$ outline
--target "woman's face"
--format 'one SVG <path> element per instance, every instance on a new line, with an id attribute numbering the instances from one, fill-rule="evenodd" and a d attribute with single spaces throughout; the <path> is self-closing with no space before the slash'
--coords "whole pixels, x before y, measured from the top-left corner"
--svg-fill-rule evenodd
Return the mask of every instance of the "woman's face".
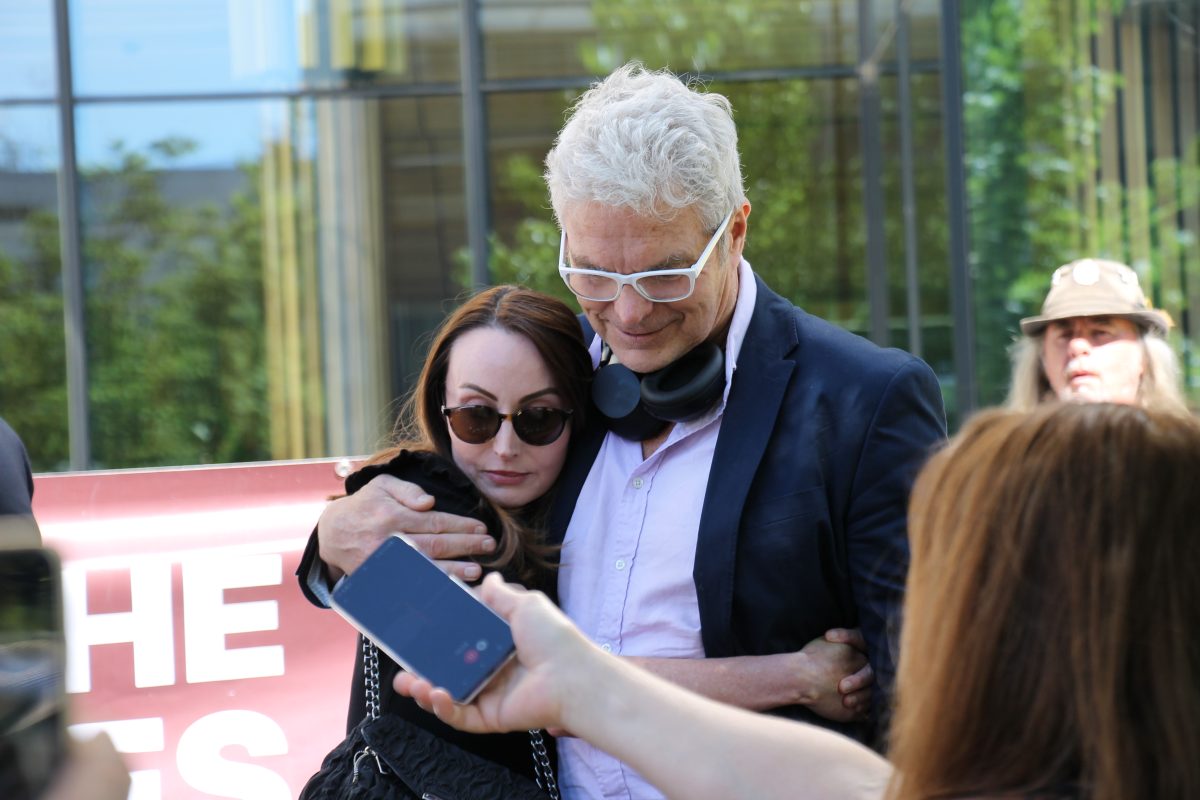
<path id="1" fill-rule="evenodd" d="M 530 408 L 530 419 L 546 414 L 535 409 L 566 409 L 565 400 L 535 346 L 526 337 L 497 328 L 478 328 L 461 335 L 451 347 L 446 381 L 444 405 L 448 408 L 464 406 L 485 406 L 506 415 Z M 511 417 L 502 421 L 495 436 L 479 444 L 471 444 L 460 439 L 450 426 L 449 431 L 453 460 L 487 498 L 501 507 L 515 510 L 539 498 L 549 490 L 558 476 L 566 456 L 570 433 L 569 419 L 562 434 L 552 442 L 541 446 L 529 444 L 516 436 Z"/>
<path id="2" fill-rule="evenodd" d="M 1048 382 L 1059 399 L 1069 401 L 1137 404 L 1140 385 L 1145 366 L 1145 351 L 1136 325 L 1127 319 L 1116 317 L 1076 317 L 1052 322 L 1047 326 L 1043 341 L 1042 363 Z"/>

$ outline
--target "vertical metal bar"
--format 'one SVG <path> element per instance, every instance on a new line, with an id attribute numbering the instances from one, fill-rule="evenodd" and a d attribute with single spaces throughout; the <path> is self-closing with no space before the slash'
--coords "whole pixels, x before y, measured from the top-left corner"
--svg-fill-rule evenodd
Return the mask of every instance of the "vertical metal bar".
<path id="1" fill-rule="evenodd" d="M 1157 127 L 1154 116 L 1156 95 L 1154 82 L 1156 61 L 1152 54 L 1151 32 L 1156 16 L 1155 9 L 1144 6 L 1138 15 L 1140 54 L 1139 62 L 1142 66 L 1142 112 L 1145 147 L 1145 179 L 1150 198 L 1158 198 L 1158 188 L 1154 167 L 1157 156 Z M 1155 214 L 1149 213 L 1147 222 L 1151 268 L 1162 264 L 1159 225 L 1153 222 Z M 1162 306 L 1161 297 L 1162 275 L 1152 273 L 1150 290 L 1152 302 Z"/>
<path id="2" fill-rule="evenodd" d="M 79 206 L 79 184 L 76 155 L 73 84 L 68 5 L 67 0 L 55 0 L 55 22 L 57 69 L 57 103 L 60 127 L 60 159 L 57 184 L 64 306 L 64 318 L 68 405 L 69 459 L 70 467 L 77 470 L 89 468 L 91 461 L 84 289 Z"/>
<path id="3" fill-rule="evenodd" d="M 882 346 L 889 344 L 887 270 L 885 250 L 884 211 L 882 180 L 882 150 L 880 124 L 881 113 L 880 108 L 879 67 L 872 58 L 874 47 L 874 25 L 873 0 L 859 0 L 858 29 L 859 58 L 858 67 L 860 106 L 860 141 L 863 169 L 864 213 L 866 232 L 867 280 L 871 340 Z"/>
<path id="4" fill-rule="evenodd" d="M 1128 167 L 1126 158 L 1125 99 L 1125 81 L 1118 81 L 1116 90 L 1115 107 L 1117 133 L 1118 179 L 1121 190 L 1121 243 L 1122 247 L 1121 260 L 1127 264 L 1132 263 L 1132 237 L 1130 231 L 1130 211 L 1128 185 Z M 1122 39 L 1122 22 L 1116 14 L 1109 14 L 1109 21 L 1113 28 L 1114 50 L 1114 70 L 1117 75 L 1124 76 L 1124 57 Z"/>
<path id="5" fill-rule="evenodd" d="M 951 305 L 954 324 L 954 360 L 956 380 L 956 410 L 958 419 L 962 420 L 978 407 L 975 342 L 968 237 L 968 213 L 964 157 L 963 86 L 959 0 L 942 0 L 940 24 L 943 125 L 946 146 L 947 211 L 948 215 L 951 298 Z"/>
<path id="6" fill-rule="evenodd" d="M 1185 24 L 1181 11 L 1179 16 L 1171 19 L 1169 34 L 1169 63 L 1170 67 L 1169 92 L 1171 99 L 1171 155 L 1175 163 L 1172 197 L 1176 210 L 1173 220 L 1180 235 L 1187 229 L 1186 206 L 1183 193 L 1182 176 L 1186 168 L 1185 160 L 1180 66 L 1183 59 L 1180 44 Z M 1189 250 L 1182 235 L 1173 236 L 1178 257 L 1178 268 L 1179 294 L 1181 298 L 1181 323 L 1184 333 L 1182 354 L 1184 378 L 1190 374 L 1191 360 L 1191 350 L 1186 339 L 1190 326 L 1188 317 L 1190 293 L 1188 284 L 1189 262 Z"/>
<path id="7" fill-rule="evenodd" d="M 482 89 L 483 67 L 479 0 L 461 0 L 462 32 L 460 55 L 461 77 L 464 175 L 466 199 L 466 221 L 472 280 L 476 289 L 490 285 L 488 234 L 490 230 L 486 120 L 486 106 Z"/>
<path id="8" fill-rule="evenodd" d="M 909 333 L 908 350 L 920 358 L 923 349 L 920 310 L 920 289 L 917 262 L 917 238 L 912 137 L 911 87 L 909 29 L 910 21 L 908 3 L 903 0 L 895 0 L 895 12 L 897 24 L 897 58 L 898 62 L 900 145 L 901 150 L 902 214 L 904 237 L 907 327 Z"/>

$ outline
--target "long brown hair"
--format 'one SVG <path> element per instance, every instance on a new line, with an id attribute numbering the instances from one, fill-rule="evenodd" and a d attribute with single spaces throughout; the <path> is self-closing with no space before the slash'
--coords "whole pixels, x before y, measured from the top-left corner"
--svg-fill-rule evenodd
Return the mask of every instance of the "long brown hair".
<path id="1" fill-rule="evenodd" d="M 997 411 L 980 414 L 921 473 L 913 490 L 909 524 L 912 546 L 891 752 L 897 770 L 891 796 L 897 800 L 994 795 L 1059 796 L 1073 793 L 1095 800 L 1200 797 L 1200 482 L 1200 423 L 1187 417 L 1121 405 L 1048 403 L 1028 413 Z"/>
<path id="2" fill-rule="evenodd" d="M 372 456 L 367 463 L 381 463 L 390 460 L 403 449 L 434 452 L 452 461 L 450 434 L 441 410 L 445 397 L 446 380 L 453 344 L 466 332 L 481 328 L 494 328 L 521 335 L 536 347 L 572 415 L 567 432 L 580 430 L 585 422 L 592 365 L 577 317 L 565 304 L 553 297 L 518 286 L 501 285 L 478 292 L 448 316 L 435 335 L 416 386 L 404 403 L 390 447 Z M 549 498 L 548 494 L 523 511 L 520 518 L 484 499 L 503 523 L 494 557 L 480 562 L 487 568 L 506 570 L 510 576 L 530 584 L 549 569 L 548 550 L 542 542 L 541 526 Z"/>

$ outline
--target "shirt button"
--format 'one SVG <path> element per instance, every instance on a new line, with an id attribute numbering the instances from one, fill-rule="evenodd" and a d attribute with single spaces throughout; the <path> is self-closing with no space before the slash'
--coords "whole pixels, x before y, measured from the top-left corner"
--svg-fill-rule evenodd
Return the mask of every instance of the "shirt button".
<path id="1" fill-rule="evenodd" d="M 632 483 L 634 489 L 638 489 L 642 488 L 644 482 L 642 478 L 639 477 L 634 479 Z"/>
<path id="2" fill-rule="evenodd" d="M 605 652 L 611 652 L 612 650 L 612 645 L 608 643 L 606 643 L 601 646 L 601 649 Z"/>
<path id="3" fill-rule="evenodd" d="M 619 571 L 625 569 L 626 565 L 626 561 L 623 559 L 618 559 L 615 563 L 615 568 Z"/>

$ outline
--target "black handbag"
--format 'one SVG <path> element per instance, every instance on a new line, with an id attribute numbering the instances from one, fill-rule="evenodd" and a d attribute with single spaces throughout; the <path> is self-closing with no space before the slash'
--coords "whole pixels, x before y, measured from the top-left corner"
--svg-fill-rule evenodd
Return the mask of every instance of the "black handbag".
<path id="1" fill-rule="evenodd" d="M 320 770 L 310 778 L 301 793 L 300 800 L 547 800 L 560 800 L 541 731 L 530 730 L 531 749 L 535 767 L 536 782 L 499 764 L 463 750 L 415 724 L 395 715 L 381 715 L 379 711 L 379 665 L 377 648 L 366 637 L 362 637 L 367 701 L 367 715 L 324 760 Z"/>

